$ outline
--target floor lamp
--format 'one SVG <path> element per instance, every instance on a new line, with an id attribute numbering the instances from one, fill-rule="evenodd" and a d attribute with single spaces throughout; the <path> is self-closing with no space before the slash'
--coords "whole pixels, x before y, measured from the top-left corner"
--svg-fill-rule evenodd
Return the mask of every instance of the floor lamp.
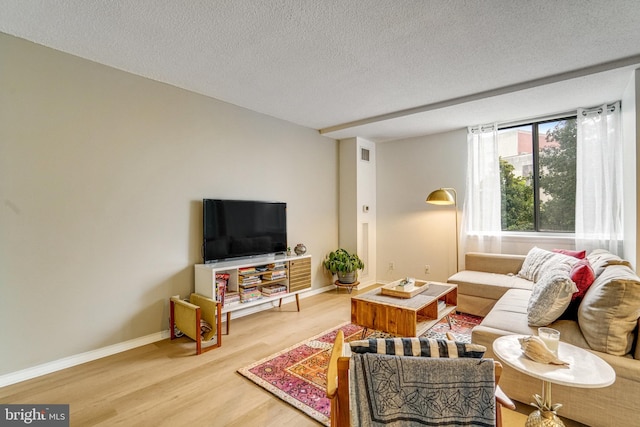
<path id="1" fill-rule="evenodd" d="M 426 199 L 426 203 L 438 205 L 454 205 L 455 215 L 455 228 L 456 236 L 455 240 L 456 258 L 456 272 L 460 271 L 459 270 L 459 258 L 458 247 L 459 243 L 458 232 L 458 224 L 457 201 L 457 191 L 453 188 L 441 188 L 432 192 L 428 195 Z"/>

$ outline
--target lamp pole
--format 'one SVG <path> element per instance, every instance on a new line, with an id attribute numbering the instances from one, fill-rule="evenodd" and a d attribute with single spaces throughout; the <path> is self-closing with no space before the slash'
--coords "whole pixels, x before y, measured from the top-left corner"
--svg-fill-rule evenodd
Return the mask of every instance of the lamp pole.
<path id="1" fill-rule="evenodd" d="M 458 223 L 457 200 L 457 193 L 455 189 L 450 187 L 444 187 L 430 193 L 426 200 L 427 203 L 439 205 L 454 205 L 455 223 L 455 249 L 456 269 L 457 273 L 459 270 L 459 238 Z"/>

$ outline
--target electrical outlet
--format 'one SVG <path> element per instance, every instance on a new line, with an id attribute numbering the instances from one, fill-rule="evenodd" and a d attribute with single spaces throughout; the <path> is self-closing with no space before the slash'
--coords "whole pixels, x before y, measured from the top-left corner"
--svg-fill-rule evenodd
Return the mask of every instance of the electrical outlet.
<path id="1" fill-rule="evenodd" d="M 427 264 L 426 266 L 425 264 L 425 269 L 424 267 L 425 274 L 430 274 L 430 265 Z"/>
<path id="2" fill-rule="evenodd" d="M 395 268 L 395 263 L 393 262 L 389 262 L 389 270 L 394 270 Z"/>

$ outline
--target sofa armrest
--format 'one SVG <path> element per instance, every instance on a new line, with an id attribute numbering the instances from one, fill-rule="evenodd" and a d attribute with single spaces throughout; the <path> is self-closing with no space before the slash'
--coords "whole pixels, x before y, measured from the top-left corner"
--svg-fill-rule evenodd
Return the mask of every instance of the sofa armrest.
<path id="1" fill-rule="evenodd" d="M 482 253 L 474 252 L 465 253 L 465 269 L 490 273 L 505 274 L 516 274 L 519 272 L 526 257 L 525 255 L 501 254 Z"/>

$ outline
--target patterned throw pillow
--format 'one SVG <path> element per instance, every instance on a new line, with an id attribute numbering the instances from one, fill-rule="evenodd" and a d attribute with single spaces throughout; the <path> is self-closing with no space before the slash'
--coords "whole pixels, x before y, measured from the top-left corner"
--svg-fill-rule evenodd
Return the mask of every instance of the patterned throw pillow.
<path id="1" fill-rule="evenodd" d="M 353 353 L 372 353 L 405 356 L 428 357 L 439 358 L 482 358 L 487 348 L 477 344 L 464 343 L 441 339 L 419 338 L 394 338 L 372 339 L 349 342 Z"/>
<path id="2" fill-rule="evenodd" d="M 570 277 L 570 265 L 563 263 L 559 263 L 547 269 L 534 286 L 528 303 L 527 316 L 529 326 L 545 326 L 551 323 L 560 317 L 570 304 L 573 293 L 577 292 L 577 287 Z"/>
<path id="3" fill-rule="evenodd" d="M 557 264 L 566 264 L 570 267 L 574 265 L 578 260 L 573 257 L 559 253 L 556 253 L 535 247 L 533 247 L 528 253 L 518 274 L 518 276 L 534 282 L 538 282 L 542 275 L 546 273 L 550 268 Z"/>

